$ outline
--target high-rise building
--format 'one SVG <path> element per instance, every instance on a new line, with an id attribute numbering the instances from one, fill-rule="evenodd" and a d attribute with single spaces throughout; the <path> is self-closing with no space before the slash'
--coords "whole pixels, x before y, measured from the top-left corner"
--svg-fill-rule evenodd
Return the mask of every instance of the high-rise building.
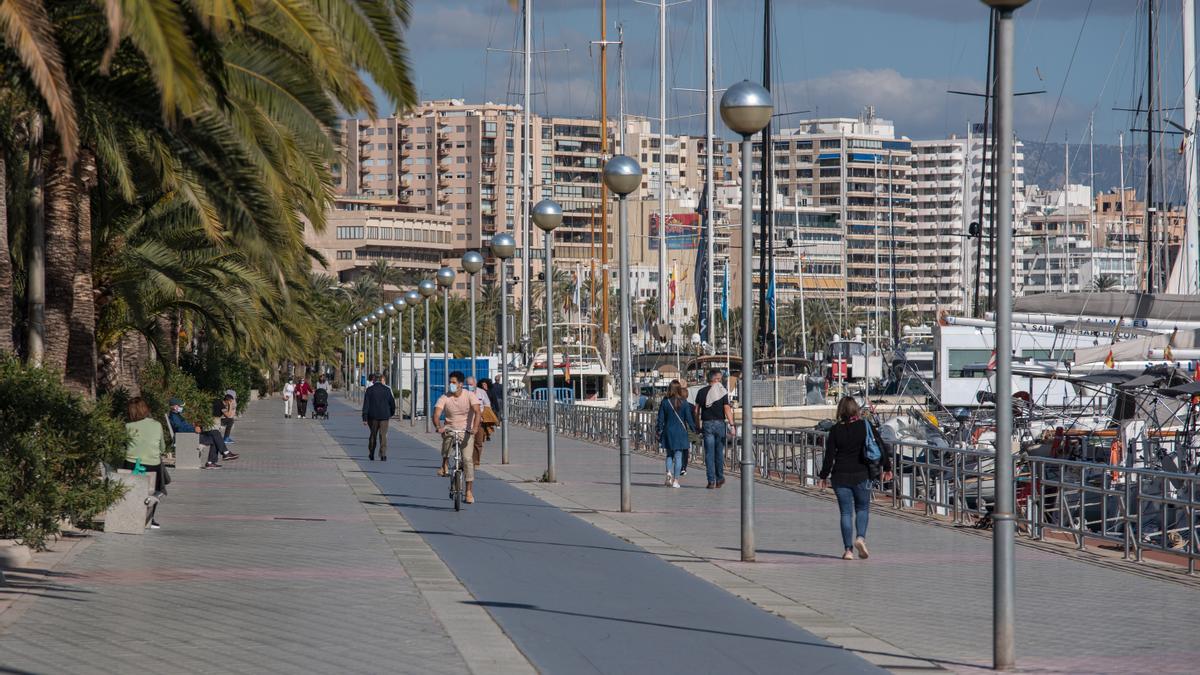
<path id="1" fill-rule="evenodd" d="M 915 264 L 913 310 L 925 314 L 941 311 L 960 314 L 965 311 L 968 301 L 966 272 L 969 213 L 970 202 L 967 145 L 966 139 L 951 138 L 946 140 L 913 141 L 911 161 L 912 195 L 912 231 L 916 240 L 911 252 L 911 259 Z"/>
<path id="2" fill-rule="evenodd" d="M 379 260 L 390 266 L 419 273 L 429 274 L 437 270 L 453 249 L 453 223 L 451 217 L 423 211 L 396 202 L 395 198 L 337 197 L 326 217 L 326 229 L 318 234 L 309 224 L 306 228 L 305 241 L 308 246 L 322 254 L 328 265 L 323 271 L 337 276 L 340 281 L 351 282 Z"/>
<path id="3" fill-rule="evenodd" d="M 911 197 L 910 159 L 912 141 L 896 135 L 892 122 L 877 118 L 869 106 L 859 118 L 826 118 L 801 121 L 796 128 L 780 131 L 773 140 L 773 168 L 775 189 L 780 205 L 796 203 L 836 212 L 843 229 L 845 243 L 844 264 L 847 300 L 851 309 L 871 314 L 887 312 L 893 276 L 898 303 L 908 305 L 917 294 L 914 279 L 915 265 L 909 256 L 915 241 L 910 225 Z M 754 143 L 754 178 L 756 194 L 761 184 L 761 143 Z"/>

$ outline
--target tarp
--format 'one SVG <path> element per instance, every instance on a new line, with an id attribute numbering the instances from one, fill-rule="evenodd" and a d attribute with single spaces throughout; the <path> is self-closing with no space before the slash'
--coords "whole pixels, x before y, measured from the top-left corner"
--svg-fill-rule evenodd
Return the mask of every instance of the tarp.
<path id="1" fill-rule="evenodd" d="M 1158 335 L 1153 337 L 1143 337 L 1110 344 L 1105 343 L 1094 347 L 1080 348 L 1075 349 L 1075 364 L 1081 364 L 1102 362 L 1106 360 L 1111 349 L 1114 361 L 1137 361 L 1146 359 L 1147 350 L 1154 348 L 1162 349 L 1167 346 L 1169 335 Z"/>
<path id="2" fill-rule="evenodd" d="M 1200 297 L 1180 294 L 1149 294 L 1117 291 L 1113 292 L 1060 293 L 1037 294 L 1014 298 L 1013 312 L 1032 313 L 1121 317 L 1128 319 L 1152 319 L 1186 321 L 1200 321 Z"/>

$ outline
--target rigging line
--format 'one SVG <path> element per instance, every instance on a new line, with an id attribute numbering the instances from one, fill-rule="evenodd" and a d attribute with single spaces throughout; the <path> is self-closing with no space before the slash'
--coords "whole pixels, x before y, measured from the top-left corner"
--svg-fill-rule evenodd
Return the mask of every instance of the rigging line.
<path id="1" fill-rule="evenodd" d="M 1090 15 L 1094 0 L 1089 0 L 1088 6 L 1085 12 L 1060 89 L 1044 135 L 1042 139 L 1037 162 L 1031 175 L 1038 175 L 1044 160 L 1045 146 L 1051 132 L 1058 111 L 1060 107 L 1071 72 L 1078 53 L 1079 46 Z"/>

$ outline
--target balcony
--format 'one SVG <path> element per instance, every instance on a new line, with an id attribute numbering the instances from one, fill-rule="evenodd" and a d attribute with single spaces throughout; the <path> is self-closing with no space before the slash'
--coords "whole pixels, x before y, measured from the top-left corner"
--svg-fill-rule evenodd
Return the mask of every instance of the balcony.
<path id="1" fill-rule="evenodd" d="M 437 130 L 437 139 L 440 143 L 448 140 L 453 127 L 447 126 L 439 126 Z"/>
<path id="2" fill-rule="evenodd" d="M 411 191 L 401 191 L 398 195 L 398 199 L 399 203 L 404 204 L 408 204 L 411 200 Z"/>
<path id="3" fill-rule="evenodd" d="M 488 172 L 482 174 L 480 179 L 482 184 L 487 185 L 494 185 L 496 181 L 495 173 Z"/>
<path id="4" fill-rule="evenodd" d="M 450 187 L 451 178 L 449 174 L 439 174 L 437 182 L 438 188 L 443 189 Z"/>

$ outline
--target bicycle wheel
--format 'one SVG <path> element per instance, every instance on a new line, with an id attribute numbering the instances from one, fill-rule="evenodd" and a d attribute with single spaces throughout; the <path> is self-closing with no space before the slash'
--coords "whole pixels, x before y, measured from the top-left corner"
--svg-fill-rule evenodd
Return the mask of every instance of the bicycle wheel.
<path id="1" fill-rule="evenodd" d="M 463 472 L 460 470 L 455 470 L 453 477 L 453 484 L 452 488 L 455 511 L 460 511 L 464 492 L 463 479 Z"/>

